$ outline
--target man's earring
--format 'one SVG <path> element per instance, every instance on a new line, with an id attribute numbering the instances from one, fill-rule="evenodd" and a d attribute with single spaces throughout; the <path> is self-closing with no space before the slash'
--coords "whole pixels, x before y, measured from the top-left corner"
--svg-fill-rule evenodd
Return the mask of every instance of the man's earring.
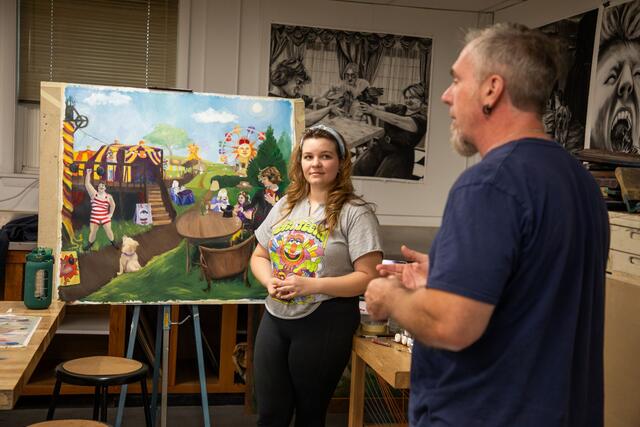
<path id="1" fill-rule="evenodd" d="M 492 107 L 489 105 L 483 105 L 482 110 L 483 114 L 488 117 L 491 113 L 492 111 Z"/>

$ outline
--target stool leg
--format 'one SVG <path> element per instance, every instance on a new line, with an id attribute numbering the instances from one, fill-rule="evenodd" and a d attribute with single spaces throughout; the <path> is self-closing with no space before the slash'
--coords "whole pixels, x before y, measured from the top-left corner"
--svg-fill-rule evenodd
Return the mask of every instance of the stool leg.
<path id="1" fill-rule="evenodd" d="M 141 385 L 142 399 L 145 417 L 146 427 L 152 427 L 151 416 L 149 406 L 147 390 L 146 378 L 141 379 Z"/>
<path id="2" fill-rule="evenodd" d="M 108 390 L 108 386 L 104 385 L 102 391 L 102 404 L 100 421 L 105 422 L 106 424 L 107 418 L 107 406 Z"/>
<path id="3" fill-rule="evenodd" d="M 61 381 L 60 379 L 56 379 L 56 383 L 55 384 L 51 402 L 47 415 L 47 420 L 52 420 L 53 418 L 57 400 L 59 396 L 61 385 Z"/>
<path id="4" fill-rule="evenodd" d="M 92 420 L 98 421 L 99 417 L 99 413 L 100 393 L 100 387 L 101 386 L 97 385 L 95 386 L 94 401 L 93 416 Z"/>

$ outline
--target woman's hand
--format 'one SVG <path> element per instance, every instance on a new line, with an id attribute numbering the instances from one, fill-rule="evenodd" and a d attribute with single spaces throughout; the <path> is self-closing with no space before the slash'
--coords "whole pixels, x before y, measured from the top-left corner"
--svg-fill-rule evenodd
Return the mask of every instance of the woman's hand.
<path id="1" fill-rule="evenodd" d="M 360 101 L 358 105 L 363 114 L 368 114 L 372 115 L 375 109 L 369 104 Z"/>
<path id="2" fill-rule="evenodd" d="M 277 295 L 279 295 L 279 286 L 282 281 L 276 278 L 272 278 L 267 281 L 266 285 L 268 293 L 271 297 L 276 298 L 281 298 Z"/>
<path id="3" fill-rule="evenodd" d="M 296 297 L 309 295 L 315 293 L 314 285 L 315 279 L 294 275 L 290 275 L 284 280 L 278 280 L 279 283 L 276 286 L 276 297 L 280 299 L 288 300 Z"/>

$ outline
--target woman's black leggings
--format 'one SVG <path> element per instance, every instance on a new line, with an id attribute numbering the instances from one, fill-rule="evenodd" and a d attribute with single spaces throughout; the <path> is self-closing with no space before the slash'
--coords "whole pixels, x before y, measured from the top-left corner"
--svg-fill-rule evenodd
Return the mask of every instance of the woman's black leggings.
<path id="1" fill-rule="evenodd" d="M 255 344 L 254 371 L 255 387 L 258 411 L 258 426 L 289 427 L 295 410 L 295 427 L 325 426 L 326 409 L 350 357 L 353 337 L 360 320 L 357 297 L 351 298 L 336 298 L 325 301 L 312 313 L 304 318 L 289 320 L 279 319 L 265 312 L 259 327 Z"/>

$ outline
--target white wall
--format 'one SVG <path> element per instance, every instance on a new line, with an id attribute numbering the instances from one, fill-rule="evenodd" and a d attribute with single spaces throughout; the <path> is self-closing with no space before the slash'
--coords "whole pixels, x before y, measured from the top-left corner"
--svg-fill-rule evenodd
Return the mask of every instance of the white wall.
<path id="1" fill-rule="evenodd" d="M 16 0 L 2 0 L 0 4 L 0 132 L 2 136 L 0 144 L 0 174 L 14 173 L 15 104 L 16 82 L 16 62 L 12 59 L 16 57 L 17 24 L 16 14 L 17 4 Z"/>

